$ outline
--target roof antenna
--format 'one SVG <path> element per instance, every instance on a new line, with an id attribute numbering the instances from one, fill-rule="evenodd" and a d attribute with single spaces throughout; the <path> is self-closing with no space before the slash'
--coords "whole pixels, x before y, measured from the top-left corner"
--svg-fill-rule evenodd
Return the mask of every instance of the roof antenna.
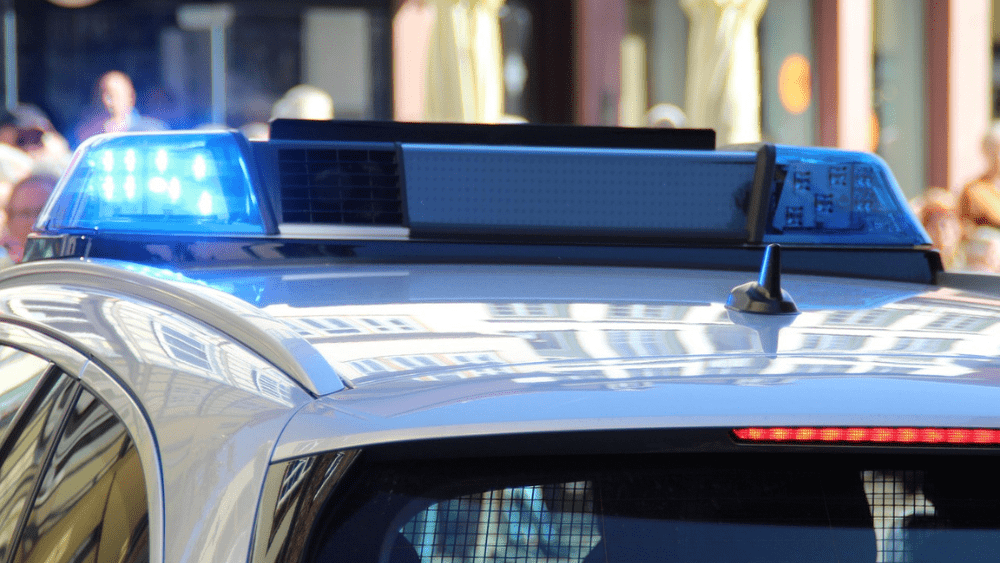
<path id="1" fill-rule="evenodd" d="M 780 288 L 780 246 L 772 243 L 766 248 L 758 281 L 752 281 L 733 288 L 726 304 L 728 316 L 733 323 L 753 329 L 757 334 L 762 350 L 768 358 L 775 359 L 777 355 L 779 334 L 780 330 L 793 322 L 798 310 L 788 293 Z"/>
<path id="2" fill-rule="evenodd" d="M 776 244 L 770 244 L 766 248 L 759 276 L 756 282 L 752 281 L 733 288 L 725 306 L 731 310 L 742 312 L 772 315 L 788 315 L 797 314 L 798 310 L 790 295 L 785 291 L 781 289 L 780 278 L 780 246 Z"/>

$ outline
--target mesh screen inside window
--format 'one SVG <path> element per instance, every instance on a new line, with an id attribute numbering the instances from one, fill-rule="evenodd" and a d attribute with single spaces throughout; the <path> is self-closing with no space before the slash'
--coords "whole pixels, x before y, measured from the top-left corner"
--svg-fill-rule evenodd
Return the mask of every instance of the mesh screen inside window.
<path id="1" fill-rule="evenodd" d="M 591 482 L 575 482 L 550 485 L 509 488 L 464 496 L 430 506 L 405 525 L 401 531 L 423 561 L 450 559 L 485 561 L 532 562 L 541 560 L 582 561 L 601 538 L 593 508 L 593 494 Z"/>
<path id="2" fill-rule="evenodd" d="M 314 553 L 376 563 L 637 563 L 853 562 L 996 561 L 1000 556 L 1000 506 L 999 463 L 985 456 L 973 458 L 911 456 L 906 459 L 816 456 L 713 456 L 651 455 L 604 459 L 547 460 L 539 470 L 531 459 L 490 463 L 482 460 L 409 462 L 357 473 L 363 498 L 352 497 L 350 513 L 337 515 L 321 536 L 326 544 Z"/>

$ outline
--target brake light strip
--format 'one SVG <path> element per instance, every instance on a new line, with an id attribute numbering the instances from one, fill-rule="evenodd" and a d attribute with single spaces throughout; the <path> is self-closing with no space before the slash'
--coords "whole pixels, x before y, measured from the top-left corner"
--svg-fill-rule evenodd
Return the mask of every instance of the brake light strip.
<path id="1" fill-rule="evenodd" d="M 748 427 L 734 429 L 733 433 L 738 442 L 797 443 L 908 444 L 988 445 L 1000 445 L 1000 430 L 985 428 L 904 427 Z"/>

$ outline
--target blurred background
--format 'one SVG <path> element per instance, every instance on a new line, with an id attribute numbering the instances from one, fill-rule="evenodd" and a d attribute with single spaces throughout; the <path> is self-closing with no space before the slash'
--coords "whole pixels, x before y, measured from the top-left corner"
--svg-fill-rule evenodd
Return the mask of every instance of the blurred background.
<path id="1" fill-rule="evenodd" d="M 4 0 L 4 91 L 7 110 L 36 107 L 74 147 L 83 139 L 82 124 L 103 115 L 101 77 L 113 69 L 132 79 L 135 111 L 169 129 L 222 126 L 244 129 L 250 136 L 266 136 L 266 121 L 280 115 L 306 115 L 308 94 L 329 100 L 314 114 L 321 118 L 680 126 L 716 128 L 720 144 L 766 140 L 781 143 L 832 146 L 876 152 L 889 162 L 907 196 L 914 199 L 930 185 L 953 190 L 976 177 L 988 166 L 981 142 L 1000 111 L 1000 27 L 996 23 L 1000 0 L 238 0 L 192 3 L 181 0 Z M 288 92 L 302 84 L 311 86 L 301 100 Z"/>

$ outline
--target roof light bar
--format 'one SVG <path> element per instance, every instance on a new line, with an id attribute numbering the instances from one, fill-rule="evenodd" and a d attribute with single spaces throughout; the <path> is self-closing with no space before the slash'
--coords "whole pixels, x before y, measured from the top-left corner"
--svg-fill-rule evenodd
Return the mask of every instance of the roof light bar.
<path id="1" fill-rule="evenodd" d="M 884 161 L 875 155 L 822 148 L 773 147 L 773 163 L 763 162 L 747 149 L 710 151 L 459 145 L 403 143 L 401 149 L 407 197 L 409 227 L 418 237 L 451 238 L 457 233 L 491 236 L 532 236 L 556 238 L 646 238 L 656 240 L 736 240 L 748 244 L 772 243 L 806 245 L 911 247 L 931 244 Z"/>
<path id="2" fill-rule="evenodd" d="M 827 444 L 833 443 L 846 444 L 925 445 L 1000 445 L 1000 430 L 985 428 L 906 427 L 746 427 L 734 429 L 733 434 L 738 442 L 769 443 Z"/>
<path id="3" fill-rule="evenodd" d="M 478 124 L 380 121 L 277 119 L 271 122 L 269 138 L 273 141 L 299 141 L 305 139 L 320 139 L 369 143 L 415 143 L 461 145 L 584 147 L 595 148 L 715 150 L 716 134 L 712 129 L 618 127 L 539 124 L 493 124 L 485 126 Z"/>
<path id="4" fill-rule="evenodd" d="M 745 241 L 747 219 L 743 193 L 748 193 L 753 180 L 756 160 L 755 153 L 741 152 L 544 147 L 522 147 L 404 144 L 402 150 L 410 231 L 420 238 L 453 238 L 460 233 L 481 237 L 534 237 L 559 239 L 640 238 L 715 241 Z"/>
<path id="5" fill-rule="evenodd" d="M 540 240 L 564 243 L 758 245 L 766 244 L 909 248 L 931 244 L 883 160 L 874 155 L 830 149 L 764 145 L 711 151 L 692 141 L 705 136 L 703 131 L 659 140 L 655 131 L 624 132 L 607 128 L 492 128 L 486 125 L 384 124 L 352 127 L 283 123 L 284 132 L 344 134 L 345 138 L 282 138 L 252 145 L 235 132 L 177 132 L 97 136 L 79 149 L 72 166 L 35 226 L 42 234 L 161 233 L 200 235 L 291 235 L 299 225 L 346 228 L 346 233 L 327 236 L 348 239 L 357 227 L 414 240 L 509 241 Z M 327 231 L 310 232 L 318 240 Z"/>

